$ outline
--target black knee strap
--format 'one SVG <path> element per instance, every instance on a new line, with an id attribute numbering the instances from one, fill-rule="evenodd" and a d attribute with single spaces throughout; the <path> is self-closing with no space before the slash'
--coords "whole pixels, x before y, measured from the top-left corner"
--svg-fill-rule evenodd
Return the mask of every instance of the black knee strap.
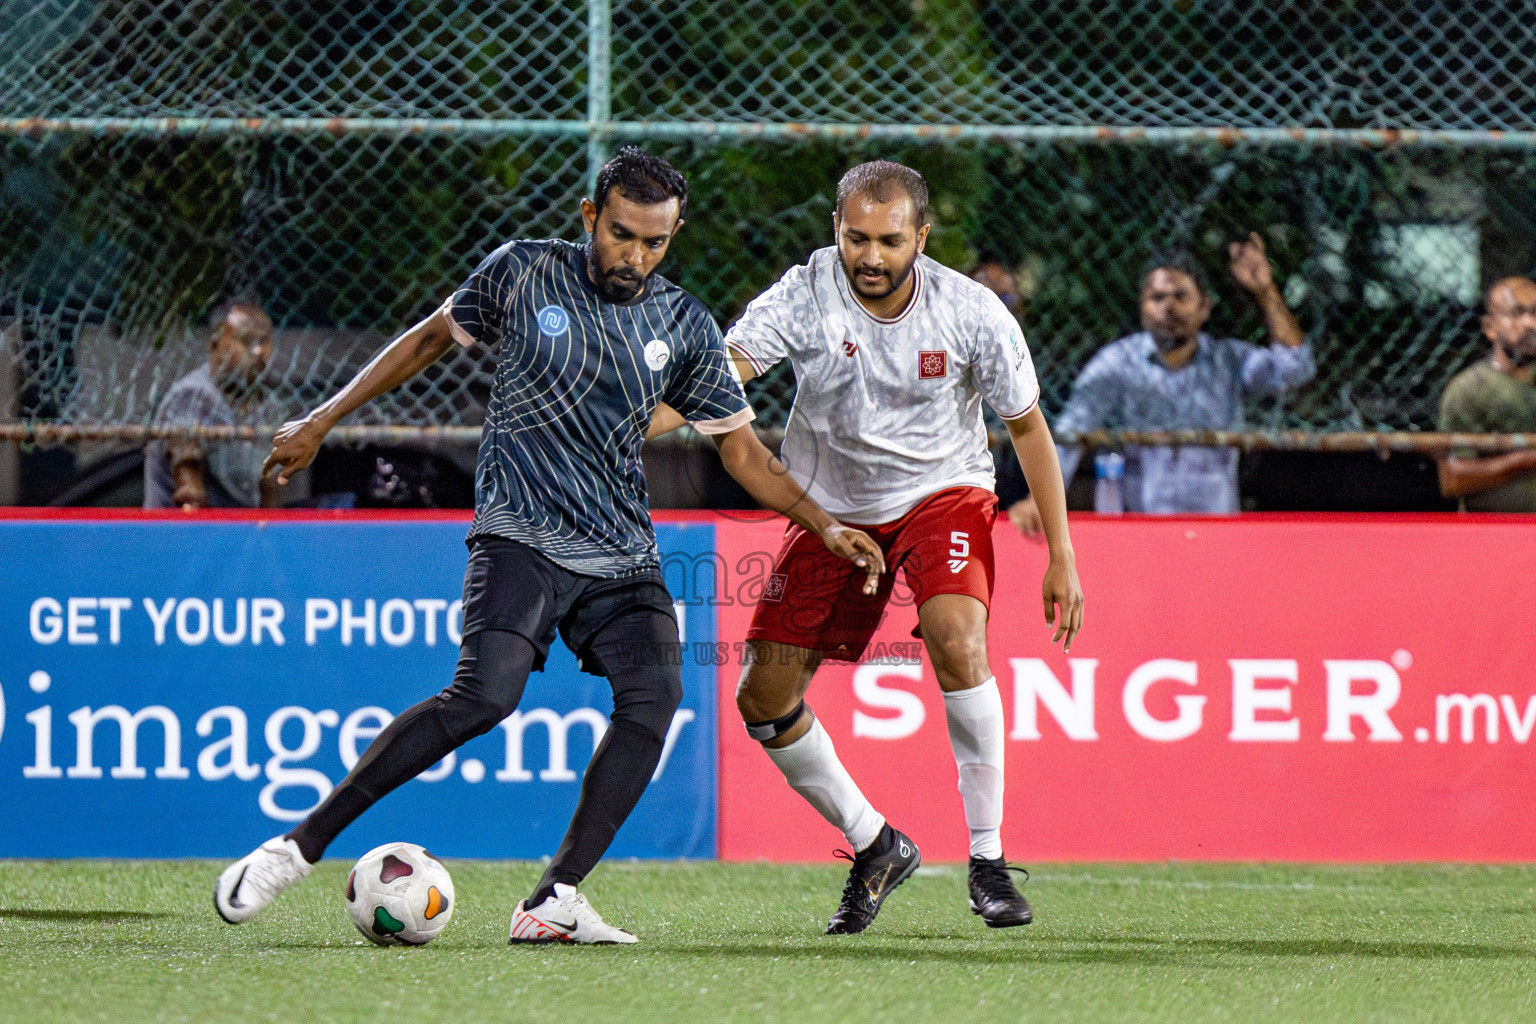
<path id="1" fill-rule="evenodd" d="M 791 729 L 800 719 L 806 708 L 803 699 L 787 714 L 774 720 L 757 722 L 745 722 L 745 728 L 751 738 L 760 742 L 776 738 Z"/>

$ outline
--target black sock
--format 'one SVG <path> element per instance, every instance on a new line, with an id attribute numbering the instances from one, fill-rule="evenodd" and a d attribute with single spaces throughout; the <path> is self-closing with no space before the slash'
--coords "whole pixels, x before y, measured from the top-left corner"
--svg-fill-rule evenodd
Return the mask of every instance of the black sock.
<path id="1" fill-rule="evenodd" d="M 526 905 L 533 908 L 550 896 L 556 883 L 578 886 L 605 854 L 616 833 L 641 798 L 659 761 L 662 742 L 647 730 L 640 730 L 621 719 L 615 719 L 593 756 L 584 776 L 579 802 L 564 839 Z"/>
<path id="2" fill-rule="evenodd" d="M 896 842 L 894 831 L 888 824 L 883 825 L 876 838 L 864 850 L 859 852 L 858 856 L 874 856 L 883 855 L 889 852 Z"/>
<path id="3" fill-rule="evenodd" d="M 308 862 L 316 863 L 339 833 L 379 799 L 432 766 L 469 739 L 487 732 L 516 708 L 536 653 L 531 643 L 516 633 L 487 629 L 465 638 L 453 684 L 446 690 L 406 710 L 375 738 L 348 775 L 310 815 L 288 834 Z"/>
<path id="4" fill-rule="evenodd" d="M 442 696 L 435 695 L 403 712 L 372 742 L 349 774 L 315 810 L 287 836 L 297 844 L 306 861 L 315 864 L 340 832 L 384 795 L 426 770 L 459 745 L 448 733 L 442 721 Z"/>
<path id="5" fill-rule="evenodd" d="M 683 695 L 678 660 L 660 655 L 678 653 L 675 621 L 659 612 L 625 616 L 605 627 L 603 641 L 592 645 L 593 662 L 607 674 L 615 697 L 610 726 L 591 758 L 584 777 L 579 802 L 563 840 L 525 906 L 534 907 L 552 895 L 555 883 L 578 886 L 603 857 L 617 832 L 641 798 L 656 769 L 670 724 Z"/>

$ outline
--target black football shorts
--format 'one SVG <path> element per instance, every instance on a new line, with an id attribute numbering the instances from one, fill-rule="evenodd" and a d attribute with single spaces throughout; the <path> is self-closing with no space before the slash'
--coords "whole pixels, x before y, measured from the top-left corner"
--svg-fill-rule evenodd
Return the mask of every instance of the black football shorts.
<path id="1" fill-rule="evenodd" d="M 483 535 L 472 538 L 464 583 L 462 635 L 466 637 L 480 630 L 505 630 L 524 636 L 536 649 L 533 671 L 541 670 L 557 631 L 585 671 L 597 675 L 610 674 L 593 648 L 601 647 L 610 659 L 621 656 L 663 664 L 679 664 L 680 650 L 675 611 L 670 594 L 659 571 L 651 570 L 616 579 L 585 576 L 569 572 L 530 546 L 505 538 Z"/>

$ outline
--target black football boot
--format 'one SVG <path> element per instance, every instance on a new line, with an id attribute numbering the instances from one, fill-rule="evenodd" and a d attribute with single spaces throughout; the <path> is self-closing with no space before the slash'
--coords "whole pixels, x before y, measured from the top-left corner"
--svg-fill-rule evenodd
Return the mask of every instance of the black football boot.
<path id="1" fill-rule="evenodd" d="M 1028 881 L 1028 872 L 1023 868 L 1009 865 L 1001 858 L 994 860 L 970 857 L 968 876 L 971 911 L 982 917 L 989 928 L 1001 928 L 1029 924 L 1032 920 L 1032 908 L 1014 884 L 1009 871 L 1021 871 Z"/>
<path id="2" fill-rule="evenodd" d="M 852 862 L 840 903 L 825 929 L 825 934 L 852 934 L 864 931 L 874 919 L 886 897 L 915 871 L 922 861 L 919 849 L 909 838 L 886 824 L 873 843 L 863 851 L 852 856 L 840 850 L 837 855 Z"/>

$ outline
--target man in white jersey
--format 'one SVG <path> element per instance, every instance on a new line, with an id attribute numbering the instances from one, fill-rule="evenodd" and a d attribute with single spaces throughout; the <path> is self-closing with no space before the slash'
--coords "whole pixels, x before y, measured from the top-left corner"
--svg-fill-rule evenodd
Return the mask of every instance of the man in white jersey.
<path id="1" fill-rule="evenodd" d="M 788 357 L 794 367 L 798 390 L 780 456 L 793 476 L 832 514 L 863 529 L 881 545 L 888 567 L 901 566 L 918 608 L 918 627 L 941 686 L 970 839 L 970 908 L 994 928 L 1029 923 L 1033 912 L 1008 875 L 1001 845 L 1004 731 L 1002 702 L 986 656 L 986 627 L 994 574 L 991 536 L 997 505 L 981 402 L 986 401 L 1005 422 L 1040 511 L 1051 557 L 1043 588 L 1046 623 L 1068 647 L 1081 624 L 1083 600 L 1067 525 L 1063 482 L 1029 353 L 1016 321 L 991 290 L 921 255 L 928 233 L 926 184 L 917 171 L 880 160 L 852 168 L 839 184 L 833 225 L 837 244 L 817 251 L 751 304 L 725 339 L 743 380 Z M 921 863 L 917 844 L 888 825 L 855 785 L 803 697 L 822 658 L 858 661 L 881 620 L 895 575 L 886 573 L 876 594 L 862 595 L 859 576 L 817 552 L 815 537 L 795 526 L 788 531 L 747 635 L 750 652 L 736 698 L 750 735 L 759 740 L 792 787 L 843 833 L 855 851 L 843 896 L 826 929 L 829 934 L 860 932 L 871 923 L 883 899 Z M 653 421 L 653 436 L 680 423 L 665 409 Z"/>

